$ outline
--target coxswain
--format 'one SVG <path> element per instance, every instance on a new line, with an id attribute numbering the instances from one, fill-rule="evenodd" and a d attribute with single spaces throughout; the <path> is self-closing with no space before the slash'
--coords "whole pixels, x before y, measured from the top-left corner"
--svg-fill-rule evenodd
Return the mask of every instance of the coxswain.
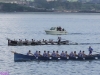
<path id="1" fill-rule="evenodd" d="M 60 57 L 59 53 L 58 52 L 57 50 L 56 52 L 56 57 Z"/>
<path id="2" fill-rule="evenodd" d="M 30 50 L 29 50 L 27 54 L 27 55 L 32 56 L 33 56 L 33 55 Z"/>
<path id="3" fill-rule="evenodd" d="M 44 51 L 43 56 L 43 57 L 47 57 L 47 55 L 46 51 Z"/>
<path id="4" fill-rule="evenodd" d="M 56 54 L 54 50 L 53 53 L 51 55 L 52 57 L 56 57 Z"/>
<path id="5" fill-rule="evenodd" d="M 59 45 L 61 41 L 61 37 L 58 37 L 58 43 Z"/>
<path id="6" fill-rule="evenodd" d="M 61 51 L 63 52 L 59 55 L 62 57 L 64 57 L 65 53 L 64 55 L 64 51 Z"/>
<path id="7" fill-rule="evenodd" d="M 81 49 L 78 54 L 78 57 L 82 57 Z"/>
<path id="8" fill-rule="evenodd" d="M 92 49 L 90 45 L 88 49 L 89 51 L 89 55 L 93 55 L 92 54 L 93 49 Z"/>

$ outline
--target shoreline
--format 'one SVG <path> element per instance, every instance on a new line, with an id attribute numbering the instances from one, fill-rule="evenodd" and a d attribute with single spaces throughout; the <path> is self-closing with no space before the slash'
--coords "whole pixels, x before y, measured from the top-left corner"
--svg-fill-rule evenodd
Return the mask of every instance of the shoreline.
<path id="1" fill-rule="evenodd" d="M 20 11 L 22 12 L 0 12 L 1 13 L 100 13 L 100 12 L 89 12 L 91 11 L 83 12 L 84 11 L 76 12 L 56 12 L 58 11 L 50 12 L 34 12 L 28 11 L 30 12 L 26 12 L 22 11 L 24 12 Z"/>

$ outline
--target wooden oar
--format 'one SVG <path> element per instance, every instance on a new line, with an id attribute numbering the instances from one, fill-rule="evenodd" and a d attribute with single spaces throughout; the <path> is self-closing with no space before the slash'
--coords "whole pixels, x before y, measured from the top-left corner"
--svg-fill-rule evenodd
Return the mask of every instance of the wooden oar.
<path id="1" fill-rule="evenodd" d="M 100 53 L 100 52 L 94 51 L 92 52 Z"/>

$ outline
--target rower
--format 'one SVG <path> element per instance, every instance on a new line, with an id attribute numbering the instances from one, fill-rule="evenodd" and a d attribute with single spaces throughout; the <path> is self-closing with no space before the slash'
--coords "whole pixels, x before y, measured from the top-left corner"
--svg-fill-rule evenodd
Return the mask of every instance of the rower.
<path id="1" fill-rule="evenodd" d="M 64 51 L 61 51 L 63 52 L 59 55 L 62 57 L 64 57 L 65 53 L 64 55 Z"/>
<path id="2" fill-rule="evenodd" d="M 33 56 L 33 55 L 30 50 L 29 50 L 27 54 L 27 55 L 32 56 Z"/>
<path id="3" fill-rule="evenodd" d="M 20 38 L 18 42 L 21 43 L 22 41 Z"/>
<path id="4" fill-rule="evenodd" d="M 44 51 L 43 56 L 43 57 L 47 57 L 47 55 L 46 51 Z"/>
<path id="5" fill-rule="evenodd" d="M 49 50 L 47 53 L 47 57 L 48 57 L 52 56 L 49 54 Z"/>
<path id="6" fill-rule="evenodd" d="M 54 50 L 51 56 L 53 57 L 56 57 L 56 54 Z"/>
<path id="7" fill-rule="evenodd" d="M 82 57 L 85 57 L 86 55 L 84 51 L 82 53 Z"/>
<path id="8" fill-rule="evenodd" d="M 74 57 L 78 56 L 76 53 L 76 51 L 74 51 Z"/>
<path id="9" fill-rule="evenodd" d="M 39 54 L 37 50 L 34 54 L 35 57 L 38 57 Z"/>
<path id="10" fill-rule="evenodd" d="M 73 51 L 72 51 L 69 56 L 72 57 L 74 57 L 74 55 Z"/>
<path id="11" fill-rule="evenodd" d="M 33 43 L 33 38 L 32 41 Z"/>
<path id="12" fill-rule="evenodd" d="M 81 49 L 78 54 L 79 57 L 82 57 Z"/>
<path id="13" fill-rule="evenodd" d="M 69 54 L 68 56 L 67 51 L 65 51 L 64 56 L 65 57 L 69 57 Z"/>
<path id="14" fill-rule="evenodd" d="M 92 49 L 90 45 L 88 49 L 89 51 L 89 55 L 93 55 L 92 54 L 93 49 Z"/>
<path id="15" fill-rule="evenodd" d="M 56 52 L 56 57 L 60 57 L 59 53 L 58 52 L 57 50 Z"/>
<path id="16" fill-rule="evenodd" d="M 39 50 L 38 57 L 41 57 L 42 56 L 40 51 Z"/>
<path id="17" fill-rule="evenodd" d="M 27 40 L 25 38 L 25 43 L 27 43 Z"/>

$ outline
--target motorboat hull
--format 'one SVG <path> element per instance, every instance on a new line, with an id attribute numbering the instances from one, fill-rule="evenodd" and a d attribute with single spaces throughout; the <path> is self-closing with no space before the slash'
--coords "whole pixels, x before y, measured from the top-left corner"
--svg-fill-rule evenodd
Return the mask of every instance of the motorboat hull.
<path id="1" fill-rule="evenodd" d="M 45 30 L 46 34 L 57 35 L 66 35 L 68 33 L 65 31 L 57 31 L 53 30 L 55 31 L 51 30 L 53 31 L 47 30 Z"/>

